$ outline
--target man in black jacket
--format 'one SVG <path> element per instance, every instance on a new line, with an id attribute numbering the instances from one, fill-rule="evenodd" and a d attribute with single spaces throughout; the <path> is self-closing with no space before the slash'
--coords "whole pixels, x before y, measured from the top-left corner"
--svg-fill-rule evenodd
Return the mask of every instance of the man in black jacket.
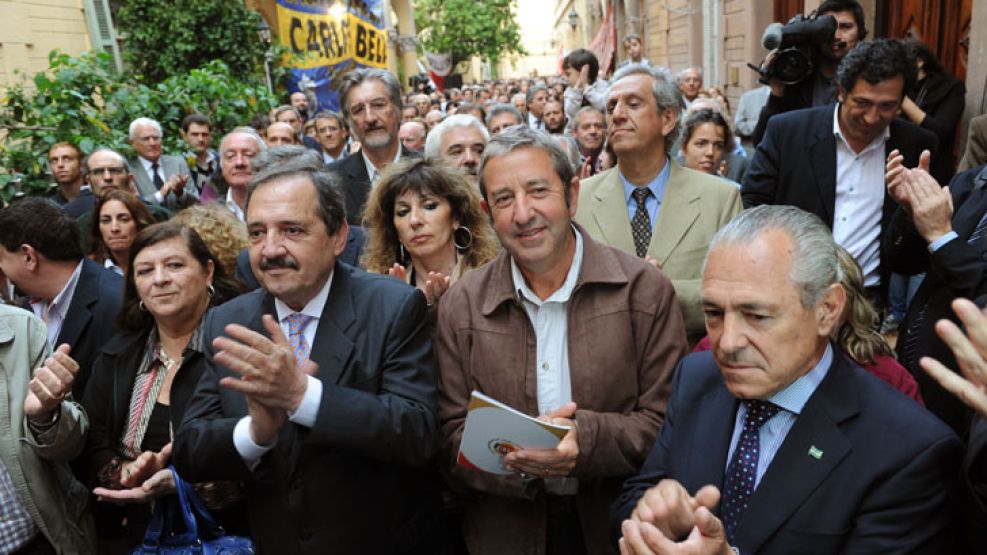
<path id="1" fill-rule="evenodd" d="M 839 103 L 780 115 L 771 119 L 763 141 L 758 146 L 743 181 L 741 193 L 745 207 L 767 204 L 789 204 L 815 214 L 833 230 L 834 239 L 851 253 L 862 267 L 866 285 L 873 301 L 882 307 L 887 281 L 887 266 L 882 263 L 881 238 L 897 205 L 887 192 L 884 184 L 885 160 L 893 150 L 899 150 L 907 166 L 914 167 L 922 150 L 935 151 L 936 139 L 933 134 L 896 117 L 905 92 L 914 81 L 916 71 L 903 45 L 894 41 L 881 39 L 858 46 L 841 63 L 838 76 Z"/>

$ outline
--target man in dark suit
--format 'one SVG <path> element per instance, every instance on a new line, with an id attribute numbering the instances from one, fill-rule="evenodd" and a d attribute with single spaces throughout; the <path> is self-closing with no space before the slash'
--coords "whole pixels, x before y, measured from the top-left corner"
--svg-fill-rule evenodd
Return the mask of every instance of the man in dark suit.
<path id="1" fill-rule="evenodd" d="M 328 169 L 339 176 L 344 193 L 347 220 L 350 225 L 360 225 L 364 206 L 372 186 L 378 179 L 381 171 L 388 165 L 406 156 L 417 155 L 403 150 L 398 137 L 401 120 L 401 98 L 400 85 L 395 77 L 385 70 L 370 68 L 359 68 L 351 71 L 343 76 L 339 94 L 343 116 L 347 121 L 352 135 L 361 145 L 360 154 L 348 156 L 329 165 Z"/>
<path id="2" fill-rule="evenodd" d="M 882 287 L 886 288 L 889 276 L 880 239 L 897 206 L 884 187 L 885 160 L 892 150 L 899 149 L 908 167 L 914 167 L 923 149 L 935 152 L 936 137 L 931 133 L 896 117 L 905 93 L 915 81 L 915 66 L 900 43 L 883 39 L 856 46 L 841 62 L 838 71 L 838 104 L 790 112 L 772 117 L 763 140 L 758 146 L 743 181 L 741 193 L 745 207 L 767 204 L 788 204 L 816 214 L 832 229 L 835 240 L 849 251 L 862 267 L 866 286 L 873 300 L 883 305 Z"/>
<path id="3" fill-rule="evenodd" d="M 80 366 L 73 385 L 73 393 L 77 399 L 81 399 L 90 375 L 91 367 L 102 347 L 114 334 L 114 321 L 122 303 L 123 282 L 120 276 L 83 256 L 80 246 L 79 231 L 75 221 L 60 209 L 43 199 L 27 197 L 0 212 L 0 269 L 29 299 L 29 308 L 47 324 L 49 345 L 52 350 L 65 342 L 71 346 L 71 356 Z"/>
<path id="4" fill-rule="evenodd" d="M 348 229 L 339 192 L 318 153 L 299 147 L 282 147 L 258 156 L 260 169 L 250 188 L 247 205 L 251 266 L 264 287 L 212 310 L 203 322 L 207 365 L 175 438 L 173 461 L 181 474 L 191 481 L 232 480 L 246 483 L 252 535 L 259 553 L 442 553 L 437 524 L 441 509 L 430 463 L 436 448 L 436 371 L 427 328 L 425 298 L 411 287 L 385 276 L 372 275 L 337 261 L 345 245 Z M 279 163 L 266 165 L 263 158 L 277 155 Z"/>
<path id="5" fill-rule="evenodd" d="M 764 206 L 742 212 L 715 237 L 707 255 L 701 295 L 713 351 L 688 356 L 679 364 L 666 418 L 658 440 L 638 477 L 628 480 L 613 512 L 614 524 L 622 533 L 625 552 L 638 554 L 677 552 L 676 541 L 700 547 L 701 553 L 743 553 L 778 554 L 915 552 L 920 553 L 960 553 L 951 543 L 954 504 L 962 443 L 941 421 L 849 360 L 829 340 L 845 305 L 846 293 L 839 283 L 836 245 L 819 219 L 793 207 Z"/>
<path id="6" fill-rule="evenodd" d="M 946 344 L 937 337 L 934 326 L 943 317 L 957 322 L 950 305 L 956 297 L 974 298 L 987 291 L 987 203 L 987 165 L 962 172 L 953 178 L 948 189 L 943 189 L 929 173 L 927 156 L 923 156 L 924 166 L 909 170 L 902 166 L 900 155 L 889 162 L 888 189 L 900 204 L 892 219 L 884 250 L 888 255 L 887 261 L 893 271 L 906 275 L 926 274 L 912 301 L 899 332 L 896 348 L 898 359 L 916 378 L 927 407 L 962 436 L 966 434 L 970 420 L 970 412 L 961 401 L 941 387 L 919 367 L 920 356 L 932 356 L 952 368 L 956 363 Z"/>

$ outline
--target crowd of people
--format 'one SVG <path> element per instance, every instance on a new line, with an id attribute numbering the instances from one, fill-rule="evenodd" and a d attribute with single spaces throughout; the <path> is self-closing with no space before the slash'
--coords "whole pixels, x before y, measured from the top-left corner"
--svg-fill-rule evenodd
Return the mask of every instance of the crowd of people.
<path id="1" fill-rule="evenodd" d="M 627 60 L 605 77 L 593 52 L 576 48 L 564 58 L 560 77 L 501 80 L 446 90 L 403 93 L 396 76 L 380 69 L 353 69 L 339 79 L 340 112 L 311 109 L 313 99 L 298 91 L 268 114 L 244 114 L 243 125 L 220 135 L 206 114 L 189 114 L 180 125 L 187 152 L 162 153 L 162 124 L 137 116 L 128 129 L 134 155 L 58 142 L 49 149 L 52 196 L 23 198 L 0 210 L 0 399 L 0 515 L 0 553 L 125 553 L 142 543 L 154 507 L 176 493 L 176 474 L 189 484 L 227 532 L 248 537 L 260 553 L 670 554 L 675 553 L 976 553 L 987 547 L 987 312 L 987 139 L 976 117 L 958 169 L 953 152 L 965 90 L 922 44 L 880 38 L 869 41 L 857 0 L 825 0 L 816 12 L 838 23 L 811 76 L 792 85 L 774 79 L 742 96 L 735 115 L 718 89 L 704 87 L 699 67 L 673 73 L 644 59 L 641 36 L 624 41 Z M 461 464 L 460 447 L 474 391 L 567 430 L 555 448 L 519 448 L 502 455 L 502 475 Z"/>

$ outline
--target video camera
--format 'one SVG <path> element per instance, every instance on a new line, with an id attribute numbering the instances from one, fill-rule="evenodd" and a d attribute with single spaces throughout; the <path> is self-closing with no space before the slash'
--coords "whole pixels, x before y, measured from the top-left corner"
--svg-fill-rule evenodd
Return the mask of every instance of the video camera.
<path id="1" fill-rule="evenodd" d="M 428 94 L 435 91 L 428 76 L 423 73 L 410 76 L 409 79 L 409 84 L 412 90 L 418 93 Z"/>
<path id="2" fill-rule="evenodd" d="M 749 66 L 758 71 L 762 83 L 767 84 L 771 78 L 777 78 L 786 85 L 798 83 L 809 77 L 814 71 L 820 47 L 828 47 L 832 44 L 837 26 L 836 19 L 830 15 L 813 18 L 808 18 L 800 14 L 792 18 L 787 24 L 773 23 L 767 27 L 762 37 L 762 45 L 769 50 L 778 50 L 772 61 L 759 67 Z"/>

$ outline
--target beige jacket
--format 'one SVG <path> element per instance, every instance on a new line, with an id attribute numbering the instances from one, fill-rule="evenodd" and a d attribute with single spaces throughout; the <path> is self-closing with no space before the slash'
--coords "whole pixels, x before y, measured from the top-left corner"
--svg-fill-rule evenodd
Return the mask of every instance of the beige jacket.
<path id="1" fill-rule="evenodd" d="M 710 241 L 718 230 L 735 217 L 742 209 L 740 193 L 737 188 L 720 178 L 684 168 L 672 159 L 669 178 L 654 227 L 648 254 L 657 261 L 671 280 L 681 306 L 690 343 L 698 341 L 705 333 L 704 317 L 700 304 L 700 290 L 702 266 Z M 635 250 L 624 192 L 617 167 L 581 181 L 577 213 L 575 219 L 595 239 L 633 254 Z"/>
<path id="2" fill-rule="evenodd" d="M 85 442 L 88 421 L 80 406 L 70 399 L 63 402 L 57 424 L 38 439 L 28 428 L 23 408 L 29 381 L 35 369 L 41 366 L 48 354 L 47 333 L 44 324 L 32 314 L 24 310 L 0 304 L 0 425 L 3 429 L 0 439 L 0 454 L 20 497 L 40 530 L 60 554 L 95 554 L 93 521 L 87 509 L 88 490 L 75 479 L 67 463 L 81 452 Z"/>

